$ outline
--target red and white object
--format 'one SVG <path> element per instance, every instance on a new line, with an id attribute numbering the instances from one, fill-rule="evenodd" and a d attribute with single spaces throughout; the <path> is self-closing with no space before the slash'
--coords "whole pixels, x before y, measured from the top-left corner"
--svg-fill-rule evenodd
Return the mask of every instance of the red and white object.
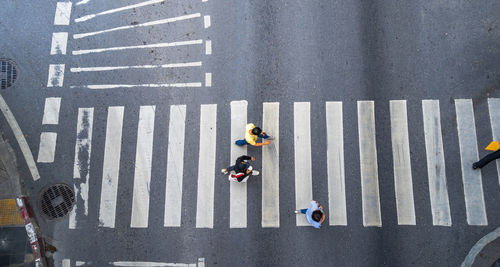
<path id="1" fill-rule="evenodd" d="M 47 266 L 45 259 L 45 254 L 44 243 L 39 232 L 39 228 L 31 208 L 25 195 L 20 197 L 16 198 L 16 202 L 18 209 L 20 215 L 24 223 L 27 234 L 29 238 L 30 243 L 33 253 L 35 261 L 35 266 L 40 267 Z"/>
<path id="2" fill-rule="evenodd" d="M 234 182 L 238 182 L 238 178 L 239 178 L 245 175 L 244 173 L 239 173 L 235 174 L 233 171 L 230 175 L 229 173 L 228 180 Z M 246 178 L 241 181 L 242 182 L 246 182 L 248 180 L 249 176 L 246 177 Z"/>

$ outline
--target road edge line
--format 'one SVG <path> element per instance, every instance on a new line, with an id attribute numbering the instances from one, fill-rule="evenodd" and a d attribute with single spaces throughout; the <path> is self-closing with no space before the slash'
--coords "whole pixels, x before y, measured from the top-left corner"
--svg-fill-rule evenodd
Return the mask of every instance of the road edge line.
<path id="1" fill-rule="evenodd" d="M 0 95 L 0 109 L 2 112 L 12 130 L 17 141 L 20 147 L 24 157 L 32 176 L 34 181 L 37 181 L 40 177 L 38 170 L 31 151 L 27 142 L 14 116 L 1 94 Z"/>
<path id="2" fill-rule="evenodd" d="M 491 232 L 483 237 L 473 246 L 464 260 L 461 265 L 461 267 L 466 267 L 473 266 L 475 265 L 475 261 L 480 252 L 488 245 L 497 239 L 500 238 L 500 227 L 495 230 Z"/>

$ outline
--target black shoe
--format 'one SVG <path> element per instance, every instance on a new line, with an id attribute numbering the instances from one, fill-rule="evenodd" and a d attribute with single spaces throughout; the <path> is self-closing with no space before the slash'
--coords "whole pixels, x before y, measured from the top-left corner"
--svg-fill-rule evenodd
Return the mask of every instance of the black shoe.
<path id="1" fill-rule="evenodd" d="M 476 164 L 478 163 L 473 163 L 472 166 L 473 169 L 476 169 L 480 167 Z"/>

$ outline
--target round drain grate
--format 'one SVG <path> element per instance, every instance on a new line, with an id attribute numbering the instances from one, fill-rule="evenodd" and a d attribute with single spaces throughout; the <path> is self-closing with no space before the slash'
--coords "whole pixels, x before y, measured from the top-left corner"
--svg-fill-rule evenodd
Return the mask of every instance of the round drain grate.
<path id="1" fill-rule="evenodd" d="M 56 184 L 50 186 L 43 191 L 39 202 L 40 204 L 40 208 L 43 214 L 47 219 L 52 220 L 61 218 L 68 214 L 73 208 L 75 201 L 74 191 L 69 185 L 65 184 Z"/>
<path id="2" fill-rule="evenodd" d="M 0 59 L 0 89 L 5 89 L 13 85 L 17 79 L 17 75 L 18 73 L 17 68 L 14 62 L 10 60 L 4 59 Z"/>

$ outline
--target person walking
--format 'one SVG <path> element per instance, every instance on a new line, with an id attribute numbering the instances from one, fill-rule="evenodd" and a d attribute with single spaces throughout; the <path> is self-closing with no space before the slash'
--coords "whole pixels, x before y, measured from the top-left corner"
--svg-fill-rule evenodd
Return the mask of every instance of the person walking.
<path id="1" fill-rule="evenodd" d="M 488 164 L 490 162 L 500 158 L 500 149 L 499 149 L 495 151 L 491 153 L 490 153 L 482 158 L 478 161 L 473 163 L 472 166 L 473 169 L 481 168 Z"/>
<path id="2" fill-rule="evenodd" d="M 323 207 L 317 201 L 311 200 L 310 203 L 310 207 L 306 209 L 302 209 L 298 210 L 295 211 L 295 214 L 305 214 L 307 220 L 312 226 L 316 228 L 320 228 L 326 217 L 325 212 L 324 214 Z"/>
<path id="3" fill-rule="evenodd" d="M 254 176 L 259 175 L 259 171 L 255 170 L 253 170 L 253 168 L 247 161 L 249 160 L 254 161 L 255 159 L 254 157 L 246 156 L 248 155 L 244 155 L 237 158 L 235 165 L 229 167 L 221 170 L 222 174 L 229 174 L 229 178 L 228 179 L 229 181 L 238 182 L 246 182 L 251 174 Z"/>
<path id="4" fill-rule="evenodd" d="M 246 125 L 245 139 L 237 140 L 236 139 L 235 144 L 240 146 L 247 145 L 258 146 L 269 145 L 271 142 L 268 140 L 273 140 L 275 138 L 272 136 L 268 135 L 264 132 L 263 132 L 261 128 L 257 127 L 252 123 Z M 257 143 L 257 139 L 259 138 L 266 139 L 267 141 L 261 143 Z"/>

